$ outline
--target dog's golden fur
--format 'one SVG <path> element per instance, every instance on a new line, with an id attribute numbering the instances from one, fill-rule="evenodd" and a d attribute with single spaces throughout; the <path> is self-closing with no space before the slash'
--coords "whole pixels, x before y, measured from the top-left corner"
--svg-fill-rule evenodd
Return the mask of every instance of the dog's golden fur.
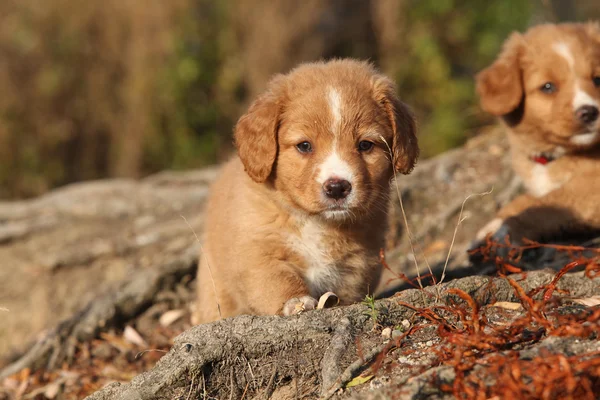
<path id="1" fill-rule="evenodd" d="M 336 60 L 302 65 L 285 75 L 276 76 L 236 125 L 235 138 L 238 155 L 226 164 L 212 188 L 206 211 L 206 227 L 198 276 L 198 297 L 196 322 L 202 323 L 239 314 L 292 314 L 299 309 L 313 309 L 318 297 L 329 290 L 335 292 L 343 304 L 356 302 L 375 289 L 380 276 L 379 251 L 384 245 L 390 179 L 395 172 L 409 173 L 416 162 L 418 151 L 414 120 L 406 106 L 398 99 L 392 81 L 379 73 L 367 63 L 351 60 Z M 340 178 L 351 183 L 351 193 L 343 199 L 332 199 L 323 194 L 326 181 Z M 373 148 L 358 150 L 361 142 L 373 143 Z M 298 146 L 309 142 L 311 150 L 303 153 Z M 389 148 L 394 152 L 392 164 Z"/>
<path id="2" fill-rule="evenodd" d="M 502 118 L 507 128 L 511 148 L 513 169 L 522 179 L 528 192 L 503 207 L 492 221 L 478 233 L 479 241 L 491 232 L 499 239 L 508 234 L 513 242 L 519 242 L 524 238 L 535 240 L 549 238 L 565 231 L 580 231 L 600 229 L 600 123 L 597 115 L 600 104 L 600 25 L 596 23 L 574 24 L 547 24 L 533 27 L 524 34 L 515 33 L 509 37 L 496 61 L 477 76 L 477 88 L 483 109 Z"/>

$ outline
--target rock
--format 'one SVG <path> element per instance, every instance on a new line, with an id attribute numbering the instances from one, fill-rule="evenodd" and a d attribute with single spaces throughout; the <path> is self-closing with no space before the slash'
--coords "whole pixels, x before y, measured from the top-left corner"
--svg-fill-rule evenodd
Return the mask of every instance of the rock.
<path id="1" fill-rule="evenodd" d="M 423 278 L 420 283 L 412 278 L 432 273 L 441 285 L 402 291 L 399 295 L 376 302 L 378 324 L 388 327 L 378 336 L 364 305 L 319 310 L 288 318 L 243 316 L 192 328 L 177 337 L 171 351 L 151 370 L 124 384 L 114 383 L 93 395 L 89 399 L 151 399 L 199 397 L 200 379 L 211 397 L 238 398 L 248 390 L 247 396 L 313 398 L 320 395 L 325 397 L 386 398 L 401 385 L 409 399 L 428 394 L 433 398 L 444 398 L 440 384 L 452 385 L 456 371 L 447 364 L 422 370 L 423 365 L 435 364 L 436 351 L 444 342 L 437 322 L 420 317 L 423 306 L 452 308 L 463 300 L 451 290 L 459 289 L 473 297 L 492 326 L 501 327 L 519 320 L 530 309 L 508 310 L 506 304 L 523 303 L 507 280 L 472 275 L 487 272 L 469 263 L 465 251 L 475 232 L 493 216 L 498 205 L 511 199 L 521 189 L 510 168 L 504 133 L 496 129 L 470 140 L 464 147 L 420 163 L 412 175 L 399 177 L 393 188 L 392 220 L 386 255 L 387 266 L 378 293 L 391 297 L 399 290 L 431 283 Z M 160 173 L 140 181 L 116 180 L 82 183 L 65 187 L 33 200 L 0 203 L 0 307 L 11 311 L 2 313 L 3 327 L 0 331 L 1 379 L 25 368 L 52 370 L 74 358 L 74 343 L 92 340 L 101 332 L 132 325 L 145 335 L 159 325 L 159 316 L 169 309 L 188 309 L 199 250 L 196 235 L 202 228 L 202 208 L 216 168 L 197 171 Z M 405 361 L 389 378 L 345 390 L 345 385 L 368 366 L 393 360 Z M 598 283 L 579 274 L 566 274 L 557 285 L 574 299 L 589 299 L 600 294 Z M 527 292 L 549 284 L 555 272 L 543 271 L 514 276 Z M 558 343 L 540 336 L 522 348 L 537 353 L 543 341 L 551 347 Z M 397 339 L 408 352 L 389 358 L 382 356 Z M 577 338 L 566 337 L 555 350 L 570 349 Z M 467 318 L 445 329 L 471 329 Z M 403 201 L 410 230 L 408 235 L 400 208 L 399 195 Z M 481 332 L 489 334 L 491 328 L 487 325 Z M 490 195 L 466 197 L 490 191 Z M 584 355 L 590 348 L 577 348 Z M 456 318 L 452 313 L 439 318 Z M 460 212 L 465 219 L 458 224 Z M 555 297 L 566 293 L 556 290 Z"/>
<path id="2" fill-rule="evenodd" d="M 386 345 L 381 346 L 381 340 L 374 340 L 371 319 L 365 315 L 366 306 L 358 304 L 352 306 L 313 311 L 290 317 L 269 316 L 265 317 L 242 316 L 195 327 L 177 337 L 173 347 L 152 370 L 138 376 L 126 384 L 114 384 L 88 397 L 89 400 L 119 399 L 161 399 L 174 398 L 189 393 L 196 397 L 203 392 L 216 398 L 227 398 L 231 392 L 243 392 L 246 387 L 251 399 L 266 389 L 271 376 L 278 376 L 279 386 L 289 387 L 288 382 L 293 381 L 297 391 L 304 394 L 299 398 L 337 398 L 384 399 L 401 392 L 406 399 L 422 398 L 423 393 L 429 393 L 430 398 L 447 398 L 448 394 L 441 390 L 440 379 L 450 387 L 455 374 L 450 362 L 439 367 L 438 352 L 431 349 L 444 344 L 444 339 L 439 337 L 439 329 L 418 329 L 413 339 L 409 336 L 398 350 L 405 353 L 398 360 L 407 366 L 381 370 L 381 375 L 390 376 L 372 385 L 361 384 L 340 391 L 363 370 L 362 377 L 370 372 L 364 368 L 374 361 L 385 362 Z M 414 309 L 436 305 L 449 304 L 449 289 L 459 289 L 467 293 L 483 307 L 495 301 L 519 301 L 508 279 L 473 276 L 422 290 L 409 289 L 392 298 L 376 301 L 376 308 L 385 311 L 386 322 L 398 324 L 415 313 Z M 575 336 L 568 338 L 551 336 L 539 341 L 524 336 L 519 347 L 512 350 L 531 358 L 531 354 L 543 354 L 543 350 L 559 351 L 568 348 L 568 354 L 594 354 L 599 347 L 595 340 Z M 600 293 L 600 284 L 580 274 L 566 275 L 558 284 L 561 289 L 576 288 L 569 296 L 582 297 Z M 555 273 L 540 271 L 511 277 L 517 279 L 525 292 L 549 283 Z M 341 331 L 343 336 L 351 334 L 350 340 L 344 340 L 343 352 L 331 351 L 332 346 L 338 346 Z M 335 368 L 337 380 L 322 378 L 331 375 L 329 368 Z M 192 383 L 201 377 L 207 385 L 202 388 Z M 425 327 L 436 328 L 428 320 L 420 318 Z M 229 374 L 236 370 L 236 379 L 232 381 Z M 426 332 L 425 336 L 419 337 L 417 332 Z M 579 345 L 583 341 L 595 345 Z M 325 362 L 323 358 L 331 358 L 331 362 Z M 429 339 L 430 335 L 435 335 L 437 339 Z"/>
<path id="3" fill-rule="evenodd" d="M 387 327 L 382 330 L 381 335 L 384 339 L 390 339 L 392 336 L 392 329 L 388 327 Z"/>
<path id="4" fill-rule="evenodd" d="M 202 227 L 201 213 L 208 186 L 216 174 L 215 167 L 203 170 L 182 172 L 164 172 L 139 181 L 121 179 L 78 183 L 58 189 L 36 199 L 0 203 L 0 307 L 7 307 L 11 312 L 2 314 L 2 328 L 0 332 L 0 360 L 11 351 L 21 352 L 42 330 L 53 328 L 61 321 L 72 316 L 102 293 L 118 287 L 124 280 L 142 271 L 157 270 L 176 259 L 185 260 L 191 252 L 196 257 L 197 242 L 193 232 L 182 218 L 186 218 L 194 230 L 200 231 Z"/>
<path id="5" fill-rule="evenodd" d="M 399 338 L 403 335 L 404 332 L 396 329 L 391 332 L 391 338 L 395 340 Z"/>
<path id="6" fill-rule="evenodd" d="M 407 319 L 401 321 L 401 325 L 404 331 L 408 330 L 410 327 L 410 323 Z"/>

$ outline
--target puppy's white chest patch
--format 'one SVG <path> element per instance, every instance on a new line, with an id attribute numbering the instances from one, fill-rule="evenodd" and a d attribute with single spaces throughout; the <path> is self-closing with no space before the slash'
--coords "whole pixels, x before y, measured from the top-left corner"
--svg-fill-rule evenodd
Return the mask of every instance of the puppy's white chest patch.
<path id="1" fill-rule="evenodd" d="M 297 253 L 303 258 L 307 265 L 305 280 L 313 297 L 318 297 L 327 291 L 333 291 L 340 285 L 341 277 L 334 258 L 331 254 L 331 250 L 325 241 L 323 229 L 318 223 L 308 220 L 300 231 L 300 235 L 292 235 L 289 240 L 290 249 Z"/>
<path id="2" fill-rule="evenodd" d="M 525 182 L 526 186 L 531 194 L 536 197 L 541 197 L 563 186 L 568 180 L 570 176 L 561 179 L 557 179 L 551 175 L 548 165 L 535 164 L 531 171 L 529 178 Z"/>

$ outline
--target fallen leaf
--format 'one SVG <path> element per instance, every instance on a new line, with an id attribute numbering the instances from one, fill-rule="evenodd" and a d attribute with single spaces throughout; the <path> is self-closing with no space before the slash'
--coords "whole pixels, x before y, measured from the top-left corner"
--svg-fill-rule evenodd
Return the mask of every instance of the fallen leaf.
<path id="1" fill-rule="evenodd" d="M 318 309 L 328 308 L 331 307 L 335 306 L 339 304 L 339 299 L 335 293 L 331 292 L 327 292 L 321 296 L 318 303 L 317 308 Z"/>
<path id="2" fill-rule="evenodd" d="M 65 381 L 64 377 L 59 379 L 54 381 L 42 387 L 36 389 L 27 394 L 24 398 L 27 399 L 31 399 L 35 398 L 39 395 L 42 394 L 45 398 L 49 399 L 53 399 L 57 397 L 63 384 Z"/>
<path id="3" fill-rule="evenodd" d="M 129 342 L 137 345 L 143 347 L 147 347 L 148 345 L 144 339 L 142 337 L 135 329 L 128 325 L 128 326 L 125 327 L 123 334 L 124 339 Z"/>
<path id="4" fill-rule="evenodd" d="M 122 353 L 124 353 L 136 347 L 130 342 L 123 337 L 104 332 L 99 335 L 104 341 L 112 346 L 118 350 Z"/>
<path id="5" fill-rule="evenodd" d="M 493 307 L 497 307 L 506 309 L 511 310 L 517 310 L 522 309 L 522 305 L 521 303 L 511 302 L 500 301 L 490 305 Z"/>
<path id="6" fill-rule="evenodd" d="M 170 326 L 173 323 L 179 319 L 185 314 L 185 310 L 179 309 L 175 309 L 177 310 L 170 310 L 162 314 L 159 319 L 159 322 L 161 326 L 166 327 Z"/>
<path id="7" fill-rule="evenodd" d="M 61 380 L 54 382 L 47 385 L 43 393 L 45 397 L 49 399 L 53 399 L 56 398 L 60 391 L 61 387 L 64 382 Z"/>
<path id="8" fill-rule="evenodd" d="M 586 306 L 591 307 L 595 306 L 600 305 L 600 296 L 596 295 L 596 296 L 589 297 L 587 298 L 573 299 L 573 302 Z"/>
<path id="9" fill-rule="evenodd" d="M 372 379 L 375 375 L 368 375 L 366 376 L 358 376 L 353 379 L 349 382 L 347 383 L 345 387 L 348 388 L 360 385 L 365 383 Z"/>

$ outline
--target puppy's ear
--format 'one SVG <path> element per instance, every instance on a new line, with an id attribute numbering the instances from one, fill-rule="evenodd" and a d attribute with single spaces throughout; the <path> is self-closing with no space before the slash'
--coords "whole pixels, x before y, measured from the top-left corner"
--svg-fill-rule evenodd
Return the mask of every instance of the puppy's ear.
<path id="1" fill-rule="evenodd" d="M 597 43 L 600 43 L 600 22 L 594 21 L 596 22 L 587 22 L 584 26 L 584 28 L 587 34 L 593 38 Z"/>
<path id="2" fill-rule="evenodd" d="M 397 97 L 395 84 L 388 78 L 383 76 L 379 76 L 374 79 L 373 84 L 374 98 L 385 110 L 391 123 L 393 131 L 393 142 L 391 145 L 393 155 L 394 171 L 409 174 L 414 167 L 419 155 L 419 151 L 418 142 L 416 136 L 416 121 L 410 109 Z"/>
<path id="3" fill-rule="evenodd" d="M 508 114 L 516 109 L 521 102 L 523 95 L 523 89 L 521 72 L 519 60 L 524 45 L 522 36 L 517 33 L 513 33 L 503 45 L 503 49 L 501 53 L 492 65 L 480 72 L 476 77 L 476 89 L 479 96 L 482 108 L 486 111 L 497 116 L 502 116 Z"/>
<path id="4" fill-rule="evenodd" d="M 257 98 L 250 106 L 247 112 L 237 122 L 234 133 L 235 144 L 240 158 L 248 175 L 255 181 L 261 183 L 266 181 L 270 175 L 277 156 L 277 134 L 282 104 L 281 85 L 283 77 L 278 75 L 269 84 L 268 90 Z"/>

